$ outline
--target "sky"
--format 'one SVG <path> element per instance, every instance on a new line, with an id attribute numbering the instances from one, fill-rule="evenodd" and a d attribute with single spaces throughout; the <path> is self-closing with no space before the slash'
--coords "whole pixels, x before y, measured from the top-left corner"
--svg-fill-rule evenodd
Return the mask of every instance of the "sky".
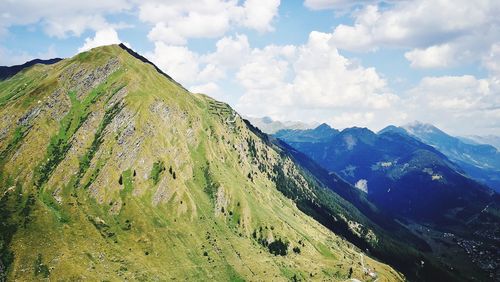
<path id="1" fill-rule="evenodd" d="M 267 116 L 281 121 L 325 122 L 338 129 L 355 126 L 378 130 L 390 124 L 402 125 L 416 120 L 433 124 L 454 135 L 489 134 L 500 135 L 500 16 L 500 0 L 422 0 L 418 1 L 394 0 L 381 1 L 363 0 L 133 0 L 94 0 L 78 1 L 56 0 L 0 0 L 0 65 L 20 64 L 34 58 L 69 57 L 98 46 L 123 42 L 146 57 L 192 92 L 204 93 L 228 103 L 243 115 L 257 117 Z"/>

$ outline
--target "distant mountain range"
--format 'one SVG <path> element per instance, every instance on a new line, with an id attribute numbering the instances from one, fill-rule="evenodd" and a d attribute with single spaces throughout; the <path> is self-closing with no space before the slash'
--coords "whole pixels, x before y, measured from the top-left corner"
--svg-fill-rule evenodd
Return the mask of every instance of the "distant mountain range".
<path id="1" fill-rule="evenodd" d="M 500 151 L 492 145 L 486 144 L 472 144 L 469 142 L 465 142 L 460 138 L 451 136 L 434 126 L 429 124 L 415 122 L 401 127 L 409 134 L 415 137 L 425 143 L 434 147 L 448 157 L 452 161 L 461 167 L 467 175 L 481 182 L 486 184 L 498 192 L 500 192 Z"/>
<path id="2" fill-rule="evenodd" d="M 248 120 L 256 127 L 263 132 L 267 134 L 273 134 L 280 130 L 289 129 L 308 129 L 316 127 L 319 124 L 315 123 L 310 123 L 310 124 L 297 121 L 276 121 L 269 117 L 260 117 L 262 118 L 255 117 L 251 117 L 245 116 L 244 118 Z"/>
<path id="3" fill-rule="evenodd" d="M 312 159 L 331 174 L 337 174 L 365 194 L 368 201 L 391 216 L 404 222 L 408 229 L 412 230 L 432 246 L 434 252 L 443 248 L 458 251 L 463 244 L 463 238 L 474 238 L 474 242 L 488 246 L 489 256 L 472 255 L 463 261 L 474 259 L 486 272 L 488 261 L 494 261 L 495 269 L 500 266 L 500 256 L 496 255 L 500 250 L 492 245 L 500 242 L 500 236 L 494 235 L 485 237 L 481 234 L 497 234 L 500 230 L 500 221 L 498 214 L 500 207 L 499 195 L 487 186 L 471 178 L 478 175 L 471 167 L 482 172 L 481 177 L 488 174 L 490 167 L 496 166 L 497 150 L 489 145 L 473 145 L 464 143 L 457 138 L 453 137 L 430 125 L 418 123 L 414 123 L 403 127 L 389 126 L 377 133 L 365 128 L 352 127 L 340 131 L 323 124 L 314 129 L 302 130 L 280 130 L 274 136 Z M 449 233 L 453 235 L 458 243 L 441 239 Z M 444 262 L 451 253 L 446 252 L 438 254 Z M 489 164 L 486 166 L 474 166 L 470 164 L 475 161 Z M 487 180 L 491 182 L 498 173 L 493 173 Z M 484 178 L 477 178 L 485 183 Z M 422 229 L 430 231 L 422 233 Z"/>
<path id="4" fill-rule="evenodd" d="M 478 135 L 471 135 L 463 137 L 459 137 L 461 140 L 467 143 L 474 144 L 483 144 L 495 146 L 499 151 L 500 149 L 500 136 L 492 135 L 486 135 L 482 136 Z"/>
<path id="5" fill-rule="evenodd" d="M 45 60 L 41 59 L 36 59 L 32 60 L 20 65 L 8 66 L 0 66 L 0 80 L 4 80 L 13 76 L 24 69 L 32 66 L 37 64 L 41 64 L 48 65 L 56 63 L 62 60 L 61 58 L 52 58 L 54 59 L 49 59 Z"/>
<path id="6" fill-rule="evenodd" d="M 336 172 L 343 178 L 360 189 L 366 192 L 371 200 L 392 213 L 408 216 L 414 218 L 430 218 L 434 219 L 459 206 L 463 207 L 474 202 L 471 212 L 477 212 L 486 206 L 489 200 L 487 189 L 479 184 L 462 175 L 461 169 L 440 152 L 434 148 L 421 142 L 398 130 L 386 129 L 377 134 L 365 128 L 348 128 L 341 131 L 330 128 L 326 125 L 322 125 L 313 130 L 288 130 L 280 131 L 274 135 L 310 157 L 323 167 L 332 172 Z"/>

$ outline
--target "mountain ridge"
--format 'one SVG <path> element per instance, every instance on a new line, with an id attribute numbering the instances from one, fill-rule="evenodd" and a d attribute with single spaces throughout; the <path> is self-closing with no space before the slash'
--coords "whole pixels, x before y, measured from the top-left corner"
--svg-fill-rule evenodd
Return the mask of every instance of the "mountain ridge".
<path id="1" fill-rule="evenodd" d="M 390 125 L 376 134 L 367 129 L 357 128 L 348 128 L 330 136 L 310 136 L 309 130 L 281 131 L 274 135 L 287 143 L 293 148 L 309 157 L 329 172 L 338 175 L 359 189 L 360 193 L 365 193 L 368 202 L 389 213 L 432 247 L 431 256 L 438 257 L 444 264 L 449 265 L 446 252 L 440 255 L 433 252 L 442 248 L 453 248 L 455 252 L 460 253 L 464 262 L 472 260 L 466 255 L 474 253 L 474 260 L 483 270 L 473 270 L 477 274 L 488 270 L 494 277 L 496 268 L 500 265 L 498 257 L 494 255 L 497 251 L 491 244 L 498 241 L 497 237 L 480 235 L 499 231 L 498 218 L 494 219 L 500 204 L 498 194 L 468 177 L 462 168 L 434 147 L 409 134 L 406 130 Z M 458 243 L 465 238 L 475 238 L 470 242 L 482 242 L 486 248 L 481 251 L 486 256 L 480 256 L 478 252 L 463 251 L 462 246 L 470 243 Z M 456 241 L 448 240 L 436 244 L 435 240 L 443 240 L 445 234 L 452 234 Z M 426 235 L 420 230 L 432 230 L 432 234 Z M 493 261 L 493 271 L 487 264 Z M 478 230 L 473 235 L 470 230 Z M 426 130 L 433 129 L 426 125 Z M 356 196 L 359 200 L 364 197 Z M 363 209 L 358 203 L 358 208 Z"/>
<path id="2" fill-rule="evenodd" d="M 400 127 L 410 134 L 430 145 L 435 147 L 446 155 L 451 160 L 458 164 L 468 175 L 489 186 L 498 192 L 500 191 L 500 151 L 493 146 L 488 144 L 471 144 L 464 142 L 459 138 L 448 134 L 436 127 L 428 124 L 415 123 Z"/>
<path id="3" fill-rule="evenodd" d="M 1 279 L 18 280 L 58 279 L 161 280 L 171 278 L 232 280 L 273 278 L 277 280 L 311 279 L 322 280 L 368 279 L 374 275 L 383 280 L 403 280 L 403 276 L 392 268 L 375 260 L 298 209 L 293 196 L 314 202 L 321 187 L 289 158 L 267 142 L 265 137 L 259 136 L 227 105 L 203 95 L 192 94 L 119 46 L 115 45 L 93 49 L 52 65 L 36 65 L 0 83 L 0 199 Z M 376 241 L 377 237 L 348 210 L 339 215 L 332 206 L 325 218 L 340 223 L 357 238 Z M 285 196 L 286 191 L 294 191 L 293 195 Z"/>
<path id="4" fill-rule="evenodd" d="M 250 121 L 253 125 L 257 127 L 265 133 L 268 134 L 273 134 L 280 130 L 285 129 L 307 129 L 315 127 L 316 123 L 305 123 L 297 121 L 282 121 L 274 120 L 271 118 L 266 116 L 261 118 L 255 117 L 245 116 L 244 118 Z"/>
<path id="5" fill-rule="evenodd" d="M 0 66 L 0 81 L 3 80 L 7 79 L 15 75 L 19 72 L 36 64 L 41 64 L 48 65 L 56 63 L 64 59 L 60 58 L 53 58 L 51 59 L 34 59 L 27 62 L 23 64 L 10 66 Z"/>

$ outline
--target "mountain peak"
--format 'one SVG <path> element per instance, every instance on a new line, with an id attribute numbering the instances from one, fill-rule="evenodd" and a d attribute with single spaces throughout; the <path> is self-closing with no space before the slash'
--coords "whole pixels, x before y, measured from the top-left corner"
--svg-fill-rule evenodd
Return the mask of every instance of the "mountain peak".
<path id="1" fill-rule="evenodd" d="M 325 213 L 313 215 L 319 220 L 333 216 L 344 222 L 342 231 L 370 244 L 374 237 L 373 225 L 354 211 L 342 214 L 320 197 L 325 191 L 286 151 L 255 131 L 228 105 L 203 95 L 189 93 L 145 58 L 121 44 L 99 47 L 54 64 L 28 68 L 11 79 L 0 81 L 0 119 L 0 254 L 0 281 L 7 275 L 9 280 L 65 280 L 74 279 L 103 280 L 264 280 L 274 276 L 278 280 L 288 280 L 290 273 L 301 275 L 313 269 L 328 269 L 329 272 L 314 272 L 317 280 L 331 280 L 331 274 L 351 268 L 351 274 L 361 276 L 364 270 L 358 263 L 360 251 L 351 257 L 337 254 L 353 254 L 355 248 L 304 213 L 290 201 L 298 199 L 319 199 L 305 204 L 303 211 L 314 210 L 320 202 Z M 375 269 L 379 277 L 386 280 L 403 280 L 389 267 L 365 256 L 363 261 Z M 354 220 L 361 231 L 355 235 L 348 226 Z M 93 271 L 84 270 L 90 262 Z"/>
<path id="2" fill-rule="evenodd" d="M 438 128 L 433 125 L 429 123 L 426 123 L 416 120 L 415 121 L 408 123 L 402 126 L 403 128 L 408 129 L 413 131 L 416 130 L 430 132 L 439 130 L 440 131 Z"/>
<path id="3" fill-rule="evenodd" d="M 353 126 L 355 127 L 346 128 L 341 131 L 341 133 L 351 133 L 369 135 L 374 135 L 375 133 L 369 129 L 365 127 L 361 127 Z"/>
<path id="4" fill-rule="evenodd" d="M 392 133 L 407 134 L 407 132 L 404 128 L 392 125 L 389 125 L 377 132 L 377 134 Z"/>
<path id="5" fill-rule="evenodd" d="M 319 137 L 321 136 L 323 137 L 321 138 L 328 139 L 338 134 L 339 132 L 340 131 L 332 127 L 328 124 L 327 123 L 323 123 L 310 131 L 312 132 Z"/>
<path id="6" fill-rule="evenodd" d="M 273 121 L 273 119 L 272 118 L 268 116 L 264 116 L 262 119 L 262 122 L 267 124 L 271 124 Z"/>
<path id="7" fill-rule="evenodd" d="M 333 129 L 331 126 L 326 123 L 321 123 L 321 124 L 314 129 L 314 130 L 321 131 L 329 131 Z"/>

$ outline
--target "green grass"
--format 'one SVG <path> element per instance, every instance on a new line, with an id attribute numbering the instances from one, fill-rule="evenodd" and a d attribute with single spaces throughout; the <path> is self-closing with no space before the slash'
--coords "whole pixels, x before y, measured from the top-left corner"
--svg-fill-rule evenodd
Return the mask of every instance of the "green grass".
<path id="1" fill-rule="evenodd" d="M 81 157 L 79 165 L 79 170 L 76 183 L 75 181 L 75 186 L 79 186 L 80 180 L 87 171 L 90 166 L 90 164 L 96 153 L 103 142 L 103 133 L 105 129 L 111 122 L 116 115 L 120 112 L 121 108 L 119 104 L 114 104 L 113 106 L 106 110 L 105 114 L 96 131 L 94 138 L 90 147 L 85 154 Z M 86 187 L 88 187 L 92 183 L 93 177 L 87 182 Z"/>
<path id="2" fill-rule="evenodd" d="M 45 76 L 43 72 L 36 68 L 33 68 L 28 71 L 24 71 L 13 77 L 3 82 L 0 86 L 0 107 L 17 100 L 28 95 L 33 96 L 29 99 L 24 101 L 33 101 L 35 94 L 42 92 L 46 92 L 49 88 L 50 83 L 40 83 L 41 79 Z M 51 66 L 43 66 L 48 68 Z M 26 102 L 23 103 L 26 105 Z"/>
<path id="3" fill-rule="evenodd" d="M 131 169 L 126 169 L 122 174 L 122 179 L 124 188 L 120 191 L 120 198 L 121 196 L 122 200 L 125 200 L 127 196 L 131 194 L 134 188 L 133 185 L 133 181 L 134 181 L 133 177 L 133 173 Z"/>
<path id="4" fill-rule="evenodd" d="M 7 195 L 0 198 L 0 259 L 4 267 L 8 268 L 12 263 L 14 259 L 14 255 L 12 250 L 9 247 L 13 237 L 19 227 L 19 221 L 15 219 L 15 209 L 11 205 L 10 195 Z M 7 273 L 3 271 L 0 275 L 0 280 L 4 281 L 6 279 Z"/>
<path id="5" fill-rule="evenodd" d="M 207 163 L 203 168 L 203 176 L 205 184 L 204 185 L 204 190 L 210 198 L 210 199 L 214 200 L 218 189 L 221 185 L 213 178 L 209 163 Z"/>
<path id="6" fill-rule="evenodd" d="M 33 267 L 34 269 L 34 273 L 36 277 L 47 278 L 49 277 L 50 272 L 48 267 L 43 262 L 42 258 L 42 254 L 38 254 L 37 260 L 35 262 Z"/>
<path id="7" fill-rule="evenodd" d="M 144 64 L 116 47 L 103 47 L 79 55 L 63 62 L 46 77 L 51 81 L 65 71 L 92 71 L 112 59 L 119 59 L 121 68 L 80 100 L 74 92 L 67 93 L 72 106 L 49 137 L 38 131 L 53 125 L 53 120 L 43 112 L 36 120 L 38 127 L 32 127 L 31 138 L 20 138 L 15 144 L 36 144 L 42 151 L 39 155 L 33 154 L 33 160 L 7 158 L 6 169 L 1 172 L 2 192 L 16 183 L 11 175 L 15 175 L 22 186 L 20 191 L 0 199 L 0 212 L 2 260 L 9 270 L 7 275 L 10 280 L 82 280 L 114 281 L 119 280 L 207 280 L 230 281 L 261 280 L 307 280 L 309 271 L 317 273 L 317 279 L 330 280 L 331 276 L 322 274 L 322 269 L 346 273 L 346 265 L 355 265 L 357 256 L 332 255 L 358 253 L 356 249 L 301 212 L 294 203 L 278 190 L 301 191 L 302 179 L 288 170 L 282 170 L 282 183 L 277 186 L 273 164 L 282 163 L 282 156 L 248 129 L 239 118 L 232 127 L 224 122 L 230 108 L 214 103 L 218 111 L 217 117 L 207 111 L 212 100 L 203 96 L 190 94 L 159 74 L 149 65 Z M 398 280 L 398 275 L 390 275 L 390 268 L 367 257 L 365 262 L 375 266 L 382 277 Z M 123 144 L 119 144 L 117 139 L 129 123 L 135 128 Z M 125 86 L 126 96 L 113 106 L 108 103 Z M 33 186 L 30 181 L 32 174 L 14 174 L 21 165 L 27 172 L 36 170 Z M 11 99 L 6 104 L 27 101 L 23 92 Z M 79 139 L 78 147 L 70 150 L 71 142 L 76 135 Z M 124 111 L 127 120 L 117 120 L 119 111 Z M 292 251 L 299 241 L 304 242 L 300 246 L 300 254 Z M 102 120 L 88 120 L 92 112 Z M 287 164 L 291 170 L 301 174 L 293 164 Z M 158 185 L 165 176 L 170 180 L 164 185 Z M 153 205 L 153 198 L 162 196 L 162 200 Z M 19 155 L 24 157 L 21 146 L 16 145 Z M 81 127 L 87 119 L 92 128 Z M 361 270 L 355 267 L 353 275 L 360 274 Z M 13 87 L 0 82 L 0 88 Z M 18 139 L 11 133 L 9 141 Z M 152 111 L 157 104 L 160 111 Z M 54 171 L 63 171 L 60 176 Z M 124 144 L 135 144 L 127 148 Z"/>
<path id="8" fill-rule="evenodd" d="M 69 92 L 68 95 L 71 101 L 71 108 L 67 115 L 61 120 L 60 124 L 59 131 L 56 135 L 52 137 L 48 146 L 45 161 L 40 164 L 36 172 L 36 186 L 40 187 L 47 182 L 50 176 L 59 163 L 65 158 L 67 152 L 70 148 L 71 144 L 68 142 L 73 135 L 88 117 L 88 112 L 85 111 L 89 103 L 83 103 L 78 100 L 75 92 Z M 90 100 L 93 100 L 92 96 L 95 96 L 102 91 L 97 90 L 92 92 L 90 95 Z"/>
<path id="9" fill-rule="evenodd" d="M 160 177 L 161 173 L 165 171 L 166 169 L 164 164 L 163 161 L 159 160 L 155 162 L 154 162 L 151 170 L 150 177 L 154 185 L 157 185 L 160 179 Z"/>
<path id="10" fill-rule="evenodd" d="M 47 182 L 55 168 L 65 157 L 67 152 L 71 146 L 69 142 L 73 136 L 87 119 L 91 111 L 91 106 L 95 104 L 99 98 L 107 93 L 107 81 L 99 85 L 84 97 L 82 101 L 78 100 L 74 91 L 67 92 L 71 102 L 71 107 L 68 113 L 61 121 L 58 133 L 52 137 L 48 146 L 45 161 L 40 164 L 36 172 L 36 186 L 40 187 Z M 85 156 L 82 157 L 80 166 L 79 179 L 88 167 L 93 155 L 102 142 L 101 136 L 102 132 L 120 110 L 120 107 L 117 103 L 107 110 L 101 123 L 97 130 L 91 147 Z M 115 79 L 119 74 L 115 74 L 107 80 Z M 119 90 L 115 90 L 111 93 L 115 94 Z M 79 184 L 79 180 L 75 183 Z"/>
<path id="11" fill-rule="evenodd" d="M 29 130 L 29 127 L 21 125 L 17 126 L 10 141 L 5 149 L 1 152 L 0 153 L 0 169 L 5 161 L 9 154 L 16 150 L 21 143 L 25 136 L 27 131 Z"/>
<path id="12" fill-rule="evenodd" d="M 59 222 L 66 224 L 70 222 L 70 216 L 53 197 L 51 194 L 46 191 L 44 191 L 39 194 L 40 199 L 51 212 L 52 212 Z"/>

